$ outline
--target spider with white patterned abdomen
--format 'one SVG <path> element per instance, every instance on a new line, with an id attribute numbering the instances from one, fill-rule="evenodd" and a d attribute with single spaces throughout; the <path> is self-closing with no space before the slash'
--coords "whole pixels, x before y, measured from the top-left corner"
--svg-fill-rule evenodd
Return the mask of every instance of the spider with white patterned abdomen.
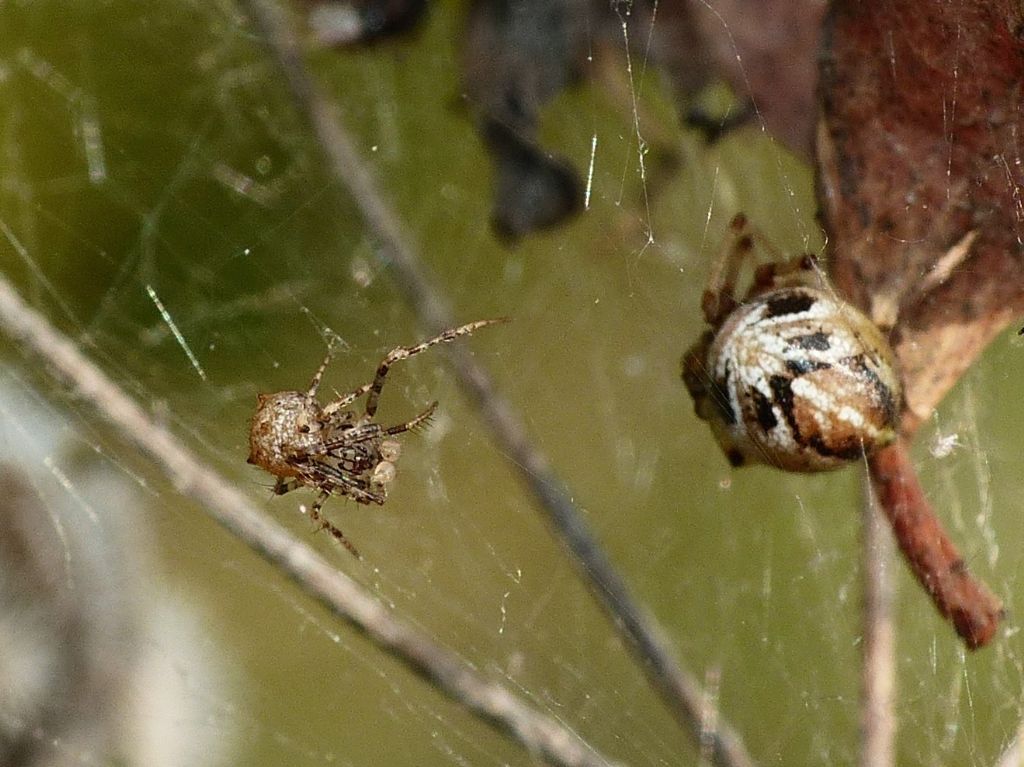
<path id="1" fill-rule="evenodd" d="M 865 314 L 839 298 L 816 269 L 813 257 L 803 256 L 789 260 L 776 259 L 755 269 L 753 283 L 742 300 L 734 295 L 741 266 L 753 257 L 755 237 L 744 216 L 738 214 L 732 221 L 732 234 L 702 297 L 702 310 L 709 328 L 683 357 L 682 373 L 699 417 L 707 421 L 727 458 L 735 467 L 760 462 L 790 471 L 809 472 L 836 469 L 892 442 L 896 438 L 901 394 L 900 380 L 888 339 Z"/>
<path id="2" fill-rule="evenodd" d="M 301 486 L 320 491 L 310 510 L 311 518 L 356 556 L 361 556 L 340 529 L 322 516 L 321 509 L 330 494 L 346 496 L 362 504 L 384 504 L 388 486 L 395 476 L 395 464 L 400 454 L 400 444 L 394 437 L 427 423 L 438 403 L 434 402 L 423 412 L 409 421 L 387 428 L 374 421 L 382 388 L 391 365 L 420 353 L 435 345 L 451 341 L 505 319 L 479 321 L 446 330 L 432 339 L 411 347 L 398 347 L 389 352 L 378 365 L 373 382 L 360 387 L 325 406 L 320 405 L 316 397 L 325 370 L 332 357 L 329 353 L 316 372 L 307 391 L 284 391 L 273 394 L 260 394 L 251 426 L 249 462 L 276 476 L 275 494 L 281 495 Z M 367 396 L 364 412 L 360 414 L 346 408 L 363 395 Z"/>

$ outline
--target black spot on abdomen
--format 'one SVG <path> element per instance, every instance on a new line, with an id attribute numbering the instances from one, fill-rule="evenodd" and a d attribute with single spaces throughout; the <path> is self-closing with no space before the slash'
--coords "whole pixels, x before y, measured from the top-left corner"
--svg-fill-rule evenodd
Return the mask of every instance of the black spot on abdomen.
<path id="1" fill-rule="evenodd" d="M 858 440 L 852 439 L 845 440 L 838 445 L 830 446 L 823 441 L 820 437 L 811 437 L 808 444 L 820 455 L 826 457 L 831 457 L 846 461 L 852 460 L 863 456 L 864 450 L 862 443 Z"/>
<path id="2" fill-rule="evenodd" d="M 731 426 L 737 424 L 737 416 L 733 409 L 729 394 L 729 384 L 732 373 L 732 365 L 727 361 L 725 367 L 725 375 L 721 378 L 710 381 L 711 388 L 710 395 L 723 420 L 726 424 Z"/>
<path id="3" fill-rule="evenodd" d="M 794 396 L 791 386 L 791 380 L 788 376 L 774 375 L 769 378 L 769 385 L 772 391 L 775 404 L 779 407 L 796 441 L 800 443 L 800 434 L 794 411 Z"/>
<path id="4" fill-rule="evenodd" d="M 755 388 L 751 388 L 751 395 L 754 405 L 755 416 L 763 431 L 768 432 L 777 426 L 778 420 L 776 416 L 771 402 L 762 392 Z"/>
<path id="5" fill-rule="evenodd" d="M 781 295 L 768 299 L 766 303 L 767 318 L 773 318 L 806 312 L 816 303 L 817 298 L 809 294 L 790 290 Z"/>
<path id="6" fill-rule="evenodd" d="M 872 368 L 867 365 L 863 354 L 842 359 L 842 363 L 855 374 L 867 379 L 874 391 L 878 401 L 881 406 L 887 424 L 894 424 L 898 416 L 898 405 L 893 396 L 893 391 L 883 382 Z"/>
<path id="7" fill-rule="evenodd" d="M 792 346 L 806 350 L 826 351 L 830 348 L 830 344 L 828 334 L 819 331 L 814 333 L 795 337 L 788 343 Z"/>
<path id="8" fill-rule="evenodd" d="M 820 370 L 829 369 L 833 367 L 828 363 L 803 359 L 799 360 L 785 360 L 786 369 L 795 375 L 793 376 L 798 376 Z"/>

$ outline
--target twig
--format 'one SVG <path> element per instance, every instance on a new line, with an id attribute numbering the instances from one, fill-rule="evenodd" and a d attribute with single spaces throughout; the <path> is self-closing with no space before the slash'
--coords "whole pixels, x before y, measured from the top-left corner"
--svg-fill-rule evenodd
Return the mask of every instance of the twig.
<path id="1" fill-rule="evenodd" d="M 658 624 L 635 600 L 570 499 L 572 495 L 548 466 L 547 459 L 531 444 L 520 419 L 507 402 L 496 394 L 490 376 L 464 349 L 452 348 L 449 355 L 460 384 L 482 413 L 502 451 L 521 474 L 556 531 L 590 581 L 601 603 L 638 657 L 654 688 L 658 690 L 686 731 L 699 743 L 702 735 L 701 718 L 705 696 L 695 677 L 678 665 Z M 455 324 L 449 305 L 424 273 L 416 252 L 336 115 L 333 106 L 310 76 L 281 5 L 274 0 L 239 0 L 259 27 L 266 44 L 282 69 L 299 112 L 307 120 L 336 180 L 349 190 L 368 227 L 379 240 L 396 283 L 428 332 L 436 333 Z M 716 764 L 732 767 L 751 767 L 754 763 L 735 731 L 719 718 L 713 754 Z"/>
<path id="2" fill-rule="evenodd" d="M 6 280 L 0 275 L 0 326 L 15 343 L 29 348 L 45 359 L 56 373 L 73 386 L 78 396 L 89 402 L 129 440 L 151 456 L 168 476 L 177 490 L 199 502 L 212 517 L 257 552 L 286 572 L 301 588 L 454 699 L 549 762 L 567 767 L 607 767 L 612 763 L 556 721 L 533 710 L 503 686 L 484 679 L 454 653 L 438 645 L 406 623 L 394 617 L 379 601 L 254 507 L 247 497 L 204 463 L 168 431 L 158 425 L 69 340 L 49 325 L 46 319 L 24 303 Z"/>
<path id="3" fill-rule="evenodd" d="M 1004 614 L 1001 602 L 984 584 L 971 576 L 965 562 L 939 522 L 921 487 L 904 442 L 900 440 L 874 453 L 869 460 L 871 478 L 882 508 L 892 526 L 897 543 L 918 580 L 931 597 L 939 612 L 951 622 L 969 649 L 981 648 L 993 637 Z"/>
<path id="4" fill-rule="evenodd" d="M 863 495 L 861 564 L 863 581 L 863 638 L 861 720 L 861 748 L 858 767 L 891 767 L 894 763 L 894 740 L 896 719 L 894 710 L 895 686 L 895 646 L 892 613 L 892 541 L 883 521 L 869 477 L 865 476 Z"/>

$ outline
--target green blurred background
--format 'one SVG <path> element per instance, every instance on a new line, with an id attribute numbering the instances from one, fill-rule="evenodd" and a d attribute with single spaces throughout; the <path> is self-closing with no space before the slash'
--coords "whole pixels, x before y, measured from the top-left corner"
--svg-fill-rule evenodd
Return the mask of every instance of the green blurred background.
<path id="1" fill-rule="evenodd" d="M 406 441 L 393 494 L 381 510 L 332 499 L 326 509 L 366 557 L 357 563 L 297 511 L 307 494 L 271 498 L 272 479 L 245 464 L 247 424 L 258 392 L 305 386 L 332 338 L 344 342 L 326 377 L 326 391 L 363 384 L 387 349 L 423 338 L 346 193 L 327 176 L 269 58 L 239 12 L 230 3 L 17 2 L 0 5 L 0 268 L 32 302 L 128 391 L 283 524 L 303 536 L 388 605 L 487 674 L 503 681 L 611 756 L 633 765 L 696 764 L 700 757 L 654 696 L 482 425 L 460 395 L 440 353 L 429 353 L 396 368 L 380 409 L 381 420 L 398 423 L 440 399 L 435 425 Z M 489 232 L 491 166 L 459 98 L 459 45 L 465 7 L 439 4 L 419 32 L 403 42 L 313 56 L 314 67 L 462 322 L 504 314 L 515 321 L 464 340 L 516 406 L 637 595 L 662 622 L 683 662 L 702 678 L 719 676 L 718 705 L 762 764 L 821 765 L 853 762 L 857 751 L 859 652 L 859 471 L 795 478 L 761 468 L 731 473 L 678 381 L 678 357 L 701 330 L 698 300 L 728 218 L 743 210 L 781 251 L 819 250 L 812 173 L 754 125 L 710 146 L 678 127 L 677 112 L 655 70 L 637 80 L 647 160 L 642 180 L 631 104 L 598 85 L 584 85 L 560 97 L 543 115 L 542 142 L 586 172 L 597 137 L 590 208 L 566 226 L 507 248 Z M 69 492 L 37 455 L 50 454 L 75 491 L 102 515 L 112 498 L 125 499 L 127 519 L 153 541 L 150 601 L 182 604 L 196 619 L 194 646 L 173 661 L 189 711 L 163 721 L 168 739 L 207 745 L 208 763 L 267 765 L 530 765 L 536 760 L 452 704 L 300 594 L 287 580 L 206 518 L 126 443 L 47 377 L 39 364 L 4 341 L 4 445 L 61 509 Z M 968 657 L 901 564 L 897 562 L 899 764 L 991 764 L 1020 724 L 1023 655 L 1015 617 L 1022 525 L 1019 395 L 1024 347 L 1008 334 L 992 347 L 920 435 L 916 453 L 924 483 L 972 566 L 1007 601 L 1009 631 L 988 649 Z M 22 401 L 33 401 L 56 426 L 55 448 L 24 445 L 49 438 Z M 201 377 L 163 320 L 150 292 L 158 296 L 196 358 Z M 947 456 L 935 447 L 952 434 L 958 443 Z"/>

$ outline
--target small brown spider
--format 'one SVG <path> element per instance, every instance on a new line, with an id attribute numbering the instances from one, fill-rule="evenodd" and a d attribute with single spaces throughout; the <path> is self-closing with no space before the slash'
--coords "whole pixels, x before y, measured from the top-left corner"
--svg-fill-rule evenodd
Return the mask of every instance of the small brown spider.
<path id="1" fill-rule="evenodd" d="M 378 366 L 373 382 L 362 386 L 323 407 L 315 399 L 323 374 L 333 355 L 328 354 L 316 372 L 307 391 L 289 391 L 258 395 L 258 406 L 251 425 L 249 462 L 276 476 L 275 494 L 281 495 L 302 486 L 318 490 L 319 494 L 310 511 L 311 518 L 357 557 L 362 557 L 341 530 L 321 515 L 322 505 L 331 494 L 349 497 L 362 504 L 383 504 L 387 496 L 387 486 L 395 478 L 395 466 L 401 446 L 393 437 L 421 426 L 429 420 L 438 403 L 434 402 L 423 412 L 408 422 L 385 428 L 374 421 L 380 395 L 390 366 L 439 344 L 448 342 L 505 319 L 478 321 L 445 331 L 432 339 L 411 347 L 398 347 L 389 352 Z M 367 397 L 363 414 L 344 409 L 365 393 Z"/>

